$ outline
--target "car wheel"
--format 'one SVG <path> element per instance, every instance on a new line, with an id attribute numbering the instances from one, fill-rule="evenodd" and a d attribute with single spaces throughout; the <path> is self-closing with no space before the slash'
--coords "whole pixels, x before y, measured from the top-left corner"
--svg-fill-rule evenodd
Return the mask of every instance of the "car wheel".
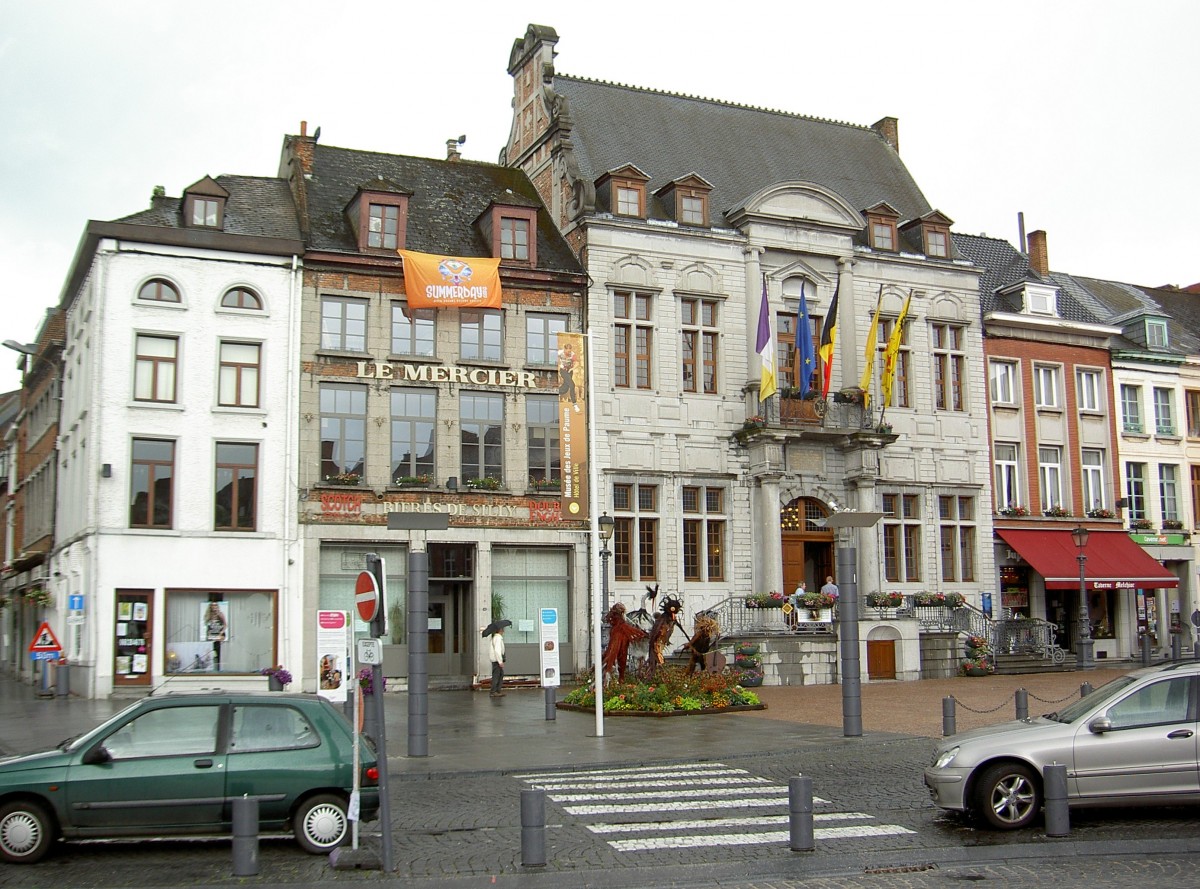
<path id="1" fill-rule="evenodd" d="M 1021 763 L 1001 763 L 990 767 L 983 772 L 976 784 L 974 796 L 975 810 L 991 827 L 1002 829 L 1016 829 L 1026 827 L 1036 818 L 1041 806 L 1041 790 L 1033 770 Z"/>
<path id="2" fill-rule="evenodd" d="M 54 836 L 53 822 L 42 806 L 32 802 L 17 801 L 9 803 L 0 808 L 0 858 L 10 863 L 31 864 L 41 860 L 49 850 Z"/>
<path id="3" fill-rule="evenodd" d="M 347 804 L 341 797 L 334 795 L 317 795 L 304 801 L 297 810 L 293 823 L 294 836 L 301 847 L 306 851 L 313 854 L 327 853 L 347 840 L 348 832 Z"/>

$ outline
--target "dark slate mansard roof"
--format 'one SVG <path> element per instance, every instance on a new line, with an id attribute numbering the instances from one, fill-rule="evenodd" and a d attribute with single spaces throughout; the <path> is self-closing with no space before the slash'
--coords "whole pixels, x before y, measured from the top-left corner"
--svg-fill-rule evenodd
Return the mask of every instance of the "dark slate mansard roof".
<path id="1" fill-rule="evenodd" d="M 537 231 L 537 264 L 539 269 L 577 273 L 582 270 L 568 243 L 553 226 L 534 187 L 523 171 L 497 165 L 462 160 L 450 161 L 361 151 L 317 144 L 311 176 L 306 182 L 310 229 L 309 248 L 320 251 L 358 253 L 358 243 L 344 210 L 360 188 L 409 193 L 405 249 L 429 253 L 445 253 L 464 256 L 489 256 L 493 255 L 475 222 L 492 202 L 539 209 Z"/>
<path id="2" fill-rule="evenodd" d="M 810 181 L 835 191 L 860 212 L 884 200 L 900 212 L 902 222 L 922 216 L 932 209 L 895 151 L 871 128 L 734 104 L 560 75 L 553 77 L 553 92 L 567 100 L 572 142 L 583 180 L 593 182 L 602 174 L 631 163 L 652 177 L 648 185 L 649 194 L 687 173 L 695 172 L 714 185 L 710 203 L 715 214 L 729 211 L 760 189 L 784 181 Z M 666 215 L 652 205 L 651 217 Z"/>

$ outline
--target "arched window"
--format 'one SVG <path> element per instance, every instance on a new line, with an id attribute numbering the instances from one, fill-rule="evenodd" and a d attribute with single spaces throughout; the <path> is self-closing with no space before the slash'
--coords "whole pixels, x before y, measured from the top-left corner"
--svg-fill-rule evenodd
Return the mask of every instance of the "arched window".
<path id="1" fill-rule="evenodd" d="M 262 310 L 262 299 L 254 292 L 246 288 L 232 288 L 223 295 L 220 305 L 225 308 L 231 308 L 251 310 Z"/>
<path id="2" fill-rule="evenodd" d="M 173 303 L 177 303 L 181 301 L 179 290 L 170 282 L 161 278 L 156 278 L 148 281 L 139 289 L 138 299 L 142 300 Z"/>

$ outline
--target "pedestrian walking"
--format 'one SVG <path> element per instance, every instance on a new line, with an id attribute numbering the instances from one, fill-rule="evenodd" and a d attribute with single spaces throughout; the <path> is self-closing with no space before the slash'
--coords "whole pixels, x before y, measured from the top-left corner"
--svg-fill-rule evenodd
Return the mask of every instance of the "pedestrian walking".
<path id="1" fill-rule="evenodd" d="M 498 626 L 490 637 L 490 654 L 492 669 L 490 696 L 495 697 L 503 696 L 502 685 L 504 673 L 505 650 L 504 635 L 504 626 Z"/>
<path id="2" fill-rule="evenodd" d="M 833 576 L 826 576 L 826 582 L 821 588 L 820 592 L 832 598 L 836 604 L 839 596 L 839 588 L 833 581 Z"/>
<path id="3" fill-rule="evenodd" d="M 806 585 L 805 581 L 800 581 L 793 593 L 789 596 L 788 601 L 792 607 L 790 612 L 786 616 L 786 623 L 788 628 L 793 630 L 798 629 L 799 612 L 806 590 Z"/>

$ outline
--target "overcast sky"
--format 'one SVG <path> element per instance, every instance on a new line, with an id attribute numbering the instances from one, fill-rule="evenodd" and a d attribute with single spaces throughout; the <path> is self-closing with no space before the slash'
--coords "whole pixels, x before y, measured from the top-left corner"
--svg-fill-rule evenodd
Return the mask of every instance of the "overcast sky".
<path id="1" fill-rule="evenodd" d="M 1018 213 L 1023 211 L 1026 230 L 1045 229 L 1053 270 L 1153 286 L 1200 282 L 1194 203 L 1199 192 L 1195 45 L 1200 29 L 1200 4 L 1192 0 L 1142 1 L 994 0 L 990 3 L 808 2 L 665 3 L 610 0 L 602 4 L 549 2 L 419 4 L 411 0 L 330 3 L 266 0 L 116 0 L 0 0 L 0 253 L 5 305 L 0 340 L 34 341 L 48 308 L 56 303 L 86 221 L 114 219 L 146 208 L 156 184 L 174 195 L 206 174 L 276 175 L 283 134 L 321 127 L 323 145 L 443 158 L 446 140 L 466 132 L 465 158 L 495 162 L 509 132 L 512 86 L 506 70 L 510 49 L 532 21 L 558 31 L 558 72 L 867 125 L 889 115 L 899 119 L 900 154 L 931 204 L 953 218 L 958 232 L 1018 240 Z M 17 354 L 0 352 L 0 392 L 18 387 Z"/>

